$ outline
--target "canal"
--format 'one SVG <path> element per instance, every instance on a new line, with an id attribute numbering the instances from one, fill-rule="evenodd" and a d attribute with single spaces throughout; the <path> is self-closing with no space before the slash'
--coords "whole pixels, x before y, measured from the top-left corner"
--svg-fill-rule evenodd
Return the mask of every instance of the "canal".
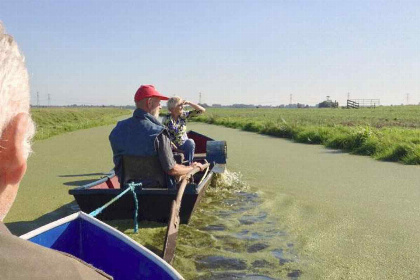
<path id="1" fill-rule="evenodd" d="M 297 144 L 287 140 L 211 125 L 192 123 L 188 127 L 218 140 L 226 140 L 228 144 L 228 172 L 215 180 L 190 224 L 181 226 L 177 254 L 174 265 L 187 279 L 420 279 L 420 167 L 375 161 L 367 157 L 355 156 L 317 146 Z M 34 152 L 29 161 L 29 166 L 16 202 L 5 221 L 15 234 L 20 234 L 77 210 L 72 197 L 67 194 L 68 189 L 90 182 L 112 168 L 112 157 L 107 138 L 112 126 L 73 132 L 35 143 Z M 157 223 L 142 223 L 138 234 L 133 234 L 132 221 L 118 221 L 110 223 L 153 251 L 160 253 L 164 238 L 165 226 Z"/>

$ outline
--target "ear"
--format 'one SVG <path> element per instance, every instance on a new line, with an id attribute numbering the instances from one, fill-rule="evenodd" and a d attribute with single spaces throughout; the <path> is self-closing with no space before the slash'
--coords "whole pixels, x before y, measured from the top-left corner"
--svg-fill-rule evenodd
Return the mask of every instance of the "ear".
<path id="1" fill-rule="evenodd" d="M 25 132 L 28 126 L 29 116 L 24 113 L 20 113 L 11 120 L 3 132 L 0 139 L 0 191 L 7 186 L 19 184 L 25 174 L 27 165 L 23 144 L 24 142 Z"/>
<path id="2" fill-rule="evenodd" d="M 145 98 L 147 99 L 143 101 L 145 102 L 143 103 L 146 110 L 146 112 L 149 108 L 149 103 L 150 105 L 149 101 L 150 103 L 150 98 Z"/>

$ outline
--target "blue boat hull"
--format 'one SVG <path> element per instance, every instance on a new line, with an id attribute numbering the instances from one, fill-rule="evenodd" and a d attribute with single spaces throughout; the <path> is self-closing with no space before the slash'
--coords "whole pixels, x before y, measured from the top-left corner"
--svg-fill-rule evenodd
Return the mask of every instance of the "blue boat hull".
<path id="1" fill-rule="evenodd" d="M 183 279 L 181 275 L 168 264 L 155 254 L 120 232 L 96 219 L 82 212 L 74 214 L 26 234 L 20 237 L 42 246 L 68 253 L 102 270 L 117 279 Z"/>

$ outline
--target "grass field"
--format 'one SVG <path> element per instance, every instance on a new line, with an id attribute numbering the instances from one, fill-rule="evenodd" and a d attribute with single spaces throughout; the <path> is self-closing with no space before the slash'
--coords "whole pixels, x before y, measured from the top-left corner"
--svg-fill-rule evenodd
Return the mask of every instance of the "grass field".
<path id="1" fill-rule="evenodd" d="M 72 108 L 65 107 L 61 108 L 31 108 L 32 117 L 36 124 L 36 131 L 35 140 L 40 140 L 48 138 L 52 136 L 71 131 L 115 123 L 117 117 L 131 114 L 131 110 L 112 108 Z"/>
<path id="2" fill-rule="evenodd" d="M 372 109 L 277 109 L 244 109 L 208 108 L 206 114 L 196 117 L 195 120 L 212 124 L 221 125 L 274 136 L 292 139 L 297 142 L 313 144 L 321 144 L 331 148 L 339 149 L 355 154 L 368 155 L 380 160 L 396 161 L 408 164 L 420 164 L 420 106 L 391 106 Z M 36 141 L 66 132 L 114 123 L 119 116 L 131 114 L 131 110 L 112 108 L 31 108 L 32 116 L 37 126 Z"/>
<path id="3" fill-rule="evenodd" d="M 209 108 L 206 113 L 195 118 L 196 121 L 225 126 L 275 136 L 292 139 L 296 142 L 314 144 L 322 144 L 329 148 L 340 149 L 355 154 L 368 155 L 380 160 L 397 161 L 406 164 L 420 164 L 420 106 L 391 106 L 387 107 L 352 109 L 265 109 L 261 108 L 245 109 Z"/>

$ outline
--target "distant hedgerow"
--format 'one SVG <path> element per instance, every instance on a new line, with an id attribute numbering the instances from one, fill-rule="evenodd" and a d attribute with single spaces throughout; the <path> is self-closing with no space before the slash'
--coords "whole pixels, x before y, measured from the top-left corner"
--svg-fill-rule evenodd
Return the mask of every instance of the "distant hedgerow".
<path id="1" fill-rule="evenodd" d="M 354 154 L 371 156 L 377 159 L 389 161 L 396 161 L 406 164 L 420 164 L 420 106 L 392 106 L 373 109 L 346 110 L 340 109 L 260 109 L 227 109 L 223 108 L 219 109 L 209 108 L 206 113 L 195 118 L 196 121 L 204 122 L 284 138 L 288 138 L 300 143 L 321 144 L 334 149 L 340 149 Z"/>

